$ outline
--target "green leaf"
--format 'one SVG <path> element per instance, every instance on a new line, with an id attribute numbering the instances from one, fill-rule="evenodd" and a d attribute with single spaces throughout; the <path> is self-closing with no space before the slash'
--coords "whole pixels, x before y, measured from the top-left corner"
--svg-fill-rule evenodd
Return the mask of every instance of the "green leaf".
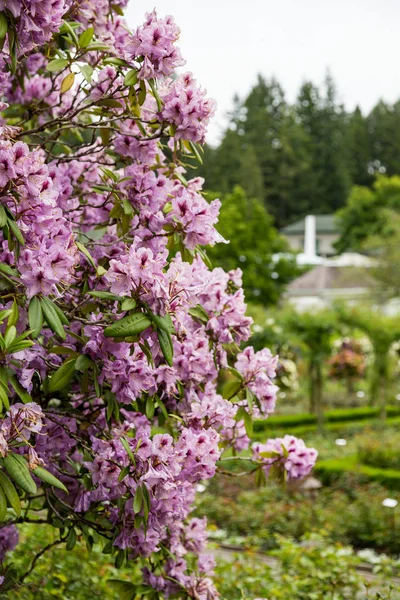
<path id="1" fill-rule="evenodd" d="M 157 315 L 148 310 L 148 312 L 150 317 L 152 321 L 156 324 L 158 328 L 166 332 L 172 334 L 176 334 L 175 329 L 170 315 L 168 313 L 164 316 Z"/>
<path id="2" fill-rule="evenodd" d="M 25 349 L 33 346 L 34 342 L 30 340 L 21 340 L 20 342 L 18 338 L 17 340 L 12 343 L 7 349 L 7 354 L 12 354 L 17 353 Z"/>
<path id="3" fill-rule="evenodd" d="M 2 381 L 0 381 L 0 400 L 3 406 L 8 411 L 10 407 L 8 395 L 9 391 L 7 385 Z"/>
<path id="4" fill-rule="evenodd" d="M 121 310 L 124 311 L 128 311 L 132 310 L 136 307 L 137 303 L 135 299 L 131 298 L 127 298 L 125 299 L 124 299 L 121 305 Z"/>
<path id="5" fill-rule="evenodd" d="M 29 326 L 32 331 L 31 338 L 36 338 L 40 333 L 42 329 L 43 323 L 43 314 L 41 304 L 39 299 L 37 296 L 33 296 L 29 304 L 28 312 Z"/>
<path id="6" fill-rule="evenodd" d="M 138 101 L 140 106 L 142 106 L 144 103 L 146 99 L 146 93 L 147 93 L 145 81 L 142 79 L 140 82 L 140 88 L 138 96 Z"/>
<path id="7" fill-rule="evenodd" d="M 19 311 L 17 303 L 15 299 L 14 298 L 13 304 L 11 310 L 12 311 L 8 319 L 8 326 L 14 326 L 18 323 L 19 315 Z"/>
<path id="8" fill-rule="evenodd" d="M 131 448 L 127 440 L 123 437 L 121 437 L 120 440 L 132 463 L 136 464 L 134 463 L 136 462 Z"/>
<path id="9" fill-rule="evenodd" d="M 62 70 L 69 65 L 68 60 L 59 58 L 58 59 L 54 59 L 47 64 L 46 70 L 50 72 L 58 72 Z"/>
<path id="10" fill-rule="evenodd" d="M 36 494 L 37 490 L 36 485 L 31 476 L 29 470 L 27 466 L 13 454 L 7 454 L 3 459 L 3 463 L 8 474 L 11 478 L 21 489 L 30 494 Z"/>
<path id="11" fill-rule="evenodd" d="M 63 340 L 67 339 L 66 338 L 66 334 L 58 313 L 53 302 L 50 301 L 47 297 L 43 297 L 40 301 L 44 317 L 51 330 Z"/>
<path id="12" fill-rule="evenodd" d="M 207 313 L 203 307 L 199 304 L 189 310 L 189 314 L 194 318 L 198 320 L 203 323 L 207 323 L 209 321 L 209 317 Z"/>
<path id="13" fill-rule="evenodd" d="M 4 12 L 0 12 L 0 41 L 4 39 L 7 33 L 8 29 L 8 21 L 6 17 Z"/>
<path id="14" fill-rule="evenodd" d="M 148 344 L 147 340 L 143 340 L 143 343 L 139 341 L 139 346 L 146 356 L 148 363 L 152 366 L 154 366 L 154 362 L 149 344 Z"/>
<path id="15" fill-rule="evenodd" d="M 73 378 L 75 373 L 75 369 L 76 359 L 69 359 L 60 366 L 53 374 L 51 378 L 49 383 L 48 390 L 51 393 L 62 390 L 71 382 Z"/>
<path id="16" fill-rule="evenodd" d="M 246 433 L 250 439 L 253 435 L 253 428 L 252 419 L 248 412 L 243 408 L 245 407 L 240 407 L 236 415 L 236 421 L 243 420 L 245 425 Z"/>
<path id="17" fill-rule="evenodd" d="M 125 477 L 130 473 L 130 466 L 125 466 L 121 471 L 118 477 L 118 481 L 121 482 L 122 482 Z"/>
<path id="18" fill-rule="evenodd" d="M 89 45 L 92 40 L 94 33 L 94 28 L 90 27 L 79 36 L 79 47 L 84 48 L 85 48 Z"/>
<path id="19" fill-rule="evenodd" d="M 4 338 L 5 347 L 6 349 L 13 343 L 16 338 L 16 329 L 14 325 L 11 325 L 13 326 L 7 328 Z"/>
<path id="20" fill-rule="evenodd" d="M 137 70 L 133 69 L 132 69 L 126 73 L 124 80 L 124 85 L 128 86 L 132 86 L 136 84 L 138 80 L 138 74 Z"/>
<path id="21" fill-rule="evenodd" d="M 133 600 L 136 596 L 136 586 L 130 582 L 119 580 L 114 579 L 110 579 L 106 582 L 117 592 L 119 600 Z"/>
<path id="22" fill-rule="evenodd" d="M 122 103 L 116 100 L 109 98 L 104 98 L 106 99 L 101 99 L 96 102 L 96 105 L 104 107 L 113 108 L 123 108 L 123 107 Z"/>
<path id="23" fill-rule="evenodd" d="M 153 399 L 150 395 L 146 400 L 145 411 L 145 413 L 148 419 L 150 420 L 153 418 L 155 410 L 155 404 Z"/>
<path id="24" fill-rule="evenodd" d="M 21 503 L 17 491 L 15 487 L 8 477 L 7 477 L 3 471 L 0 471 L 0 485 L 3 490 L 8 501 L 10 505 L 13 509 L 17 515 L 18 518 L 21 514 Z"/>
<path id="25" fill-rule="evenodd" d="M 96 298 L 97 298 L 116 301 L 120 301 L 123 299 L 122 298 L 118 296 L 107 291 L 89 291 L 88 294 Z"/>
<path id="26" fill-rule="evenodd" d="M 16 240 L 23 246 L 25 243 L 23 236 L 17 224 L 13 219 L 9 218 L 8 219 L 8 225 Z"/>
<path id="27" fill-rule="evenodd" d="M 117 569 L 121 568 L 124 562 L 125 558 L 125 550 L 120 550 L 117 555 L 116 558 L 115 562 L 115 566 Z"/>
<path id="28" fill-rule="evenodd" d="M 2 228 L 6 225 L 7 221 L 7 214 L 5 210 L 3 205 L 0 205 L 0 228 Z M 2 14 L 1 12 L 0 15 Z M 1 24 L 0 26 L 1 28 Z"/>
<path id="29" fill-rule="evenodd" d="M 141 333 L 151 325 L 150 319 L 142 312 L 137 312 L 127 316 L 120 320 L 105 328 L 104 333 L 106 337 L 122 338 L 126 337 L 135 336 Z"/>
<path id="30" fill-rule="evenodd" d="M 230 399 L 234 397 L 240 390 L 242 388 L 242 384 L 240 381 L 234 380 L 236 381 L 229 381 L 224 385 L 223 390 L 223 397 L 229 400 Z"/>
<path id="31" fill-rule="evenodd" d="M 150 86 L 152 92 L 157 104 L 157 110 L 160 112 L 162 109 L 162 101 L 158 93 L 157 87 L 154 79 L 149 79 L 148 82 Z"/>
<path id="32" fill-rule="evenodd" d="M 138 486 L 135 493 L 133 505 L 133 509 L 135 513 L 139 513 L 142 507 L 143 501 L 143 494 L 142 487 Z"/>
<path id="33" fill-rule="evenodd" d="M 26 389 L 18 382 L 15 375 L 11 375 L 9 378 L 9 381 L 15 391 L 21 399 L 23 403 L 27 403 L 32 401 L 32 399 L 30 395 Z"/>
<path id="34" fill-rule="evenodd" d="M 88 260 L 91 265 L 95 268 L 96 268 L 96 265 L 94 260 L 90 253 L 86 248 L 84 245 L 77 241 L 76 240 L 76 245 L 80 251 L 82 253 L 83 253 Z"/>
<path id="35" fill-rule="evenodd" d="M 88 355 L 84 354 L 85 355 L 80 355 L 77 359 L 75 365 L 75 369 L 82 372 L 87 371 L 89 368 L 93 363 L 92 359 Z"/>
<path id="36" fill-rule="evenodd" d="M 86 64 L 84 65 L 79 65 L 79 68 L 83 76 L 88 83 L 91 83 L 94 70 L 93 71 L 93 67 L 91 67 L 91 65 Z"/>
<path id="37" fill-rule="evenodd" d="M 42 467 L 37 465 L 33 471 L 34 475 L 35 475 L 44 482 L 51 486 L 61 490 L 68 493 L 68 490 L 62 482 L 51 473 Z"/>
<path id="38" fill-rule="evenodd" d="M 18 276 L 18 271 L 15 269 L 4 263 L 0 263 L 0 272 L 2 272 L 8 275 L 13 276 Z"/>
<path id="39" fill-rule="evenodd" d="M 74 528 L 72 527 L 69 532 L 66 541 L 66 550 L 69 551 L 73 550 L 76 544 L 77 538 L 76 533 Z"/>
<path id="40" fill-rule="evenodd" d="M 172 367 L 173 363 L 173 348 L 172 339 L 170 333 L 165 331 L 159 328 L 157 331 L 158 338 L 163 355 L 168 365 Z"/>
<path id="41" fill-rule="evenodd" d="M 7 500 L 4 492 L 2 488 L 0 486 L 0 522 L 4 521 L 6 517 L 7 513 Z"/>

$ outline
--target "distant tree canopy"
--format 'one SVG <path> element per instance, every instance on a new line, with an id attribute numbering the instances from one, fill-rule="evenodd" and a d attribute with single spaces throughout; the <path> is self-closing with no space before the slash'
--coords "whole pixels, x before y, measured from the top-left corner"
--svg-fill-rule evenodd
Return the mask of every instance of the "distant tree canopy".
<path id="1" fill-rule="evenodd" d="M 382 246 L 383 240 L 387 240 L 397 233 L 398 236 L 400 212 L 400 176 L 394 176 L 390 177 L 379 175 L 371 188 L 364 186 L 353 186 L 346 205 L 337 213 L 337 221 L 341 232 L 341 236 L 336 244 L 337 251 L 342 252 L 348 249 L 359 251 L 371 250 Z"/>
<path id="2" fill-rule="evenodd" d="M 351 186 L 371 186 L 377 174 L 394 175 L 400 173 L 400 101 L 393 105 L 380 101 L 367 116 L 358 107 L 352 112 L 347 112 L 339 102 L 334 82 L 328 74 L 321 89 L 307 81 L 301 86 L 296 102 L 290 105 L 286 100 L 283 89 L 275 79 L 267 80 L 259 76 L 258 81 L 244 100 L 235 97 L 229 125 L 218 147 L 206 147 L 203 165 L 198 172 L 205 177 L 208 189 L 228 194 L 235 185 L 240 185 L 249 196 L 261 200 L 279 227 L 311 213 L 318 214 L 334 212 L 344 206 Z"/>
<path id="3" fill-rule="evenodd" d="M 218 229 L 225 239 L 229 240 L 229 244 L 218 244 L 206 251 L 215 266 L 220 266 L 228 271 L 241 265 L 243 272 L 243 285 L 247 300 L 267 305 L 276 304 L 286 284 L 299 274 L 293 255 L 286 254 L 289 250 L 287 242 L 278 232 L 274 226 L 272 217 L 269 215 L 261 201 L 247 196 L 242 188 L 236 186 L 232 193 L 221 196 L 222 204 L 218 225 Z"/>

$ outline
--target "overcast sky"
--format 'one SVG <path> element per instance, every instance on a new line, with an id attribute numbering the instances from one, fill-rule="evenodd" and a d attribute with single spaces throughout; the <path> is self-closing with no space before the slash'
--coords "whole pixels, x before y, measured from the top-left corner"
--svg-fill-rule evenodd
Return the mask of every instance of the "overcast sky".
<path id="1" fill-rule="evenodd" d="M 131 0 L 126 14 L 131 28 L 142 22 L 144 13 L 156 7 L 159 15 L 172 14 L 181 29 L 180 47 L 183 56 L 187 61 L 186 70 L 190 70 L 218 103 L 218 112 L 209 131 L 209 141 L 215 143 L 226 123 L 225 115 L 232 105 L 232 98 L 236 92 L 242 97 L 246 95 L 255 81 L 258 71 L 267 77 L 275 75 L 283 87 L 289 101 L 294 100 L 300 84 L 306 78 L 318 84 L 322 82 L 325 72 L 329 68 L 337 84 L 340 99 L 349 109 L 358 104 L 367 112 L 380 97 L 392 102 L 400 97 L 400 38 L 398 33 L 400 22 L 400 2 L 396 0 L 196 0 Z"/>

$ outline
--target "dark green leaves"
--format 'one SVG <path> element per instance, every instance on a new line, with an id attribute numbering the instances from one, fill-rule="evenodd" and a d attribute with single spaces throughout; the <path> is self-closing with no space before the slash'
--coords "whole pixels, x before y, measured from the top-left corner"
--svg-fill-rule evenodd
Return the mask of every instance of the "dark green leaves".
<path id="1" fill-rule="evenodd" d="M 79 45 L 81 48 L 85 48 L 89 45 L 92 40 L 94 33 L 94 28 L 90 27 L 79 36 Z"/>
<path id="2" fill-rule="evenodd" d="M 160 316 L 153 313 L 149 311 L 149 313 L 151 320 L 155 323 L 158 328 L 168 333 L 173 334 L 175 333 L 175 329 L 170 315 L 168 313 L 164 316 Z"/>
<path id="3" fill-rule="evenodd" d="M 0 12 L 0 42 L 3 41 L 7 33 L 8 29 L 8 22 L 4 12 Z"/>
<path id="4" fill-rule="evenodd" d="M 67 321 L 65 317 L 63 318 L 62 312 L 55 305 L 51 300 L 44 296 L 40 301 L 44 317 L 51 330 L 63 340 L 67 339 L 66 338 L 66 334 L 63 325 L 62 320 Z"/>
<path id="5" fill-rule="evenodd" d="M 125 77 L 124 81 L 124 85 L 128 86 L 132 86 L 136 84 L 138 80 L 137 70 L 133 69 L 129 71 L 128 72 Z"/>
<path id="6" fill-rule="evenodd" d="M 23 457 L 13 454 L 8 454 L 3 459 L 4 466 L 12 480 L 23 490 L 30 494 L 36 494 L 37 490 L 36 485 L 31 476 L 25 459 Z"/>
<path id="7" fill-rule="evenodd" d="M 75 373 L 75 369 L 76 359 L 70 359 L 65 362 L 61 367 L 54 372 L 51 378 L 49 383 L 48 390 L 51 393 L 62 390 L 71 382 L 73 378 Z"/>
<path id="8" fill-rule="evenodd" d="M 136 336 L 152 325 L 150 320 L 143 312 L 137 312 L 127 316 L 120 320 L 105 328 L 104 333 L 105 337 L 123 338 Z"/>
<path id="9" fill-rule="evenodd" d="M 171 335 L 170 333 L 162 329 L 158 329 L 157 332 L 158 338 L 160 345 L 161 350 L 168 365 L 172 367 L 173 361 L 173 347 Z"/>
<path id="10" fill-rule="evenodd" d="M 4 472 L 0 471 L 0 485 L 5 494 L 6 497 L 10 505 L 13 509 L 19 518 L 21 512 L 21 503 L 17 491 L 15 487 L 8 477 L 6 476 Z"/>
<path id="11" fill-rule="evenodd" d="M 32 332 L 30 337 L 35 338 L 40 334 L 43 324 L 43 314 L 41 304 L 39 298 L 35 295 L 31 300 L 29 306 L 28 313 L 29 325 Z"/>
<path id="12" fill-rule="evenodd" d="M 209 317 L 207 313 L 203 307 L 199 304 L 189 310 L 189 314 L 195 319 L 203 323 L 207 323 L 209 319 Z"/>
<path id="13" fill-rule="evenodd" d="M 69 492 L 62 482 L 58 480 L 55 476 L 42 467 L 38 465 L 33 471 L 36 476 L 44 482 L 67 493 Z"/>

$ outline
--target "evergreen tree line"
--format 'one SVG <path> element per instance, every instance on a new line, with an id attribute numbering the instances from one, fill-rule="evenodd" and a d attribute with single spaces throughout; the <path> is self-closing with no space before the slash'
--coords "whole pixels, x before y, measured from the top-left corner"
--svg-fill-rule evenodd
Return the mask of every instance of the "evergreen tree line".
<path id="1" fill-rule="evenodd" d="M 400 100 L 392 105 L 380 100 L 368 115 L 363 114 L 359 107 L 350 113 L 339 103 L 335 82 L 328 74 L 321 89 L 311 82 L 304 82 L 294 104 L 287 103 L 282 87 L 276 79 L 266 80 L 261 76 L 244 101 L 236 97 L 228 126 L 218 147 L 206 146 L 203 165 L 199 169 L 199 175 L 205 177 L 207 188 L 222 195 L 231 192 L 236 185 L 242 186 L 248 197 L 261 200 L 279 228 L 307 214 L 333 213 L 344 206 L 352 185 L 371 187 L 378 174 L 400 174 Z"/>

